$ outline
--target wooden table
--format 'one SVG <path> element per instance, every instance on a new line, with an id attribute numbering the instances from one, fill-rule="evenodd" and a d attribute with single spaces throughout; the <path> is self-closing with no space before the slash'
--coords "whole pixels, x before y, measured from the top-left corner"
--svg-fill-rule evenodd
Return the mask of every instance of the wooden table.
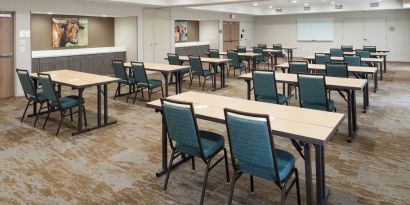
<path id="1" fill-rule="evenodd" d="M 328 196 L 328 191 L 325 184 L 325 146 L 334 135 L 344 118 L 344 114 L 327 112 L 273 104 L 215 95 L 193 92 L 192 91 L 170 97 L 170 99 L 192 102 L 194 105 L 195 113 L 197 118 L 219 123 L 225 124 L 223 108 L 230 108 L 246 112 L 270 114 L 272 134 L 294 140 L 299 140 L 305 142 L 304 147 L 305 171 L 307 204 L 312 204 L 313 200 L 313 189 L 312 191 L 313 182 L 312 177 L 311 150 L 312 144 L 315 148 L 316 172 L 316 184 L 317 204 L 324 204 Z M 164 116 L 162 114 L 162 166 L 159 172 L 156 173 L 157 177 L 165 174 L 168 169 L 173 169 L 188 159 L 183 159 L 172 167 L 168 167 L 168 158 L 167 154 L 168 148 L 168 142 L 167 133 Z M 147 107 L 155 109 L 156 112 L 162 112 L 160 100 L 148 102 Z"/>
<path id="2" fill-rule="evenodd" d="M 370 53 L 370 56 L 373 57 L 379 58 L 383 59 L 383 65 L 384 71 L 382 72 L 386 73 L 387 71 L 387 56 L 389 51 L 387 50 L 383 50 L 379 51 L 379 50 L 376 52 Z M 352 52 L 343 52 L 344 55 L 348 55 L 352 56 L 356 54 L 355 51 L 350 51 Z M 327 51 L 325 52 L 321 52 L 324 53 L 329 54 L 331 53 Z"/>
<path id="3" fill-rule="evenodd" d="M 288 57 L 288 61 L 292 61 L 293 59 L 293 52 L 296 48 L 297 50 L 297 47 L 282 47 L 283 51 L 284 49 L 285 51 L 286 52 Z M 268 47 L 268 49 L 273 49 L 273 47 Z"/>
<path id="4" fill-rule="evenodd" d="M 262 53 L 247 52 L 245 53 L 238 53 L 239 58 L 240 57 L 242 57 L 246 58 L 246 59 L 248 63 L 248 67 L 249 71 L 254 70 L 256 70 L 256 57 L 263 55 Z M 228 52 L 220 52 L 220 55 L 225 55 L 226 57 L 227 53 Z M 252 61 L 252 70 L 251 68 L 250 61 Z"/>
<path id="5" fill-rule="evenodd" d="M 356 132 L 358 128 L 357 123 L 356 101 L 355 92 L 356 90 L 363 91 L 367 85 L 368 81 L 364 79 L 346 78 L 330 77 L 326 77 L 326 85 L 328 89 L 337 90 L 341 92 L 343 91 L 347 93 L 347 98 L 340 93 L 342 97 L 346 100 L 348 107 L 348 131 L 350 139 L 347 141 L 351 142 L 355 138 Z M 281 73 L 275 73 L 276 81 L 279 83 L 284 83 L 292 85 L 297 86 L 298 84 L 297 74 Z M 237 78 L 246 80 L 247 86 L 247 96 L 249 100 L 251 99 L 250 94 L 252 89 L 251 86 L 252 77 L 252 73 L 249 73 L 238 76 L 240 77 Z M 285 95 L 285 86 L 284 85 L 283 92 Z"/>
<path id="6" fill-rule="evenodd" d="M 188 66 L 180 65 L 182 66 L 165 64 L 151 63 L 144 63 L 144 66 L 146 70 L 161 72 L 164 78 L 165 84 L 165 96 L 168 96 L 168 87 L 169 83 L 168 78 L 169 74 L 170 74 L 174 73 L 176 77 L 175 89 L 175 93 L 178 94 L 182 92 L 182 88 L 181 73 L 182 70 L 190 69 L 190 66 Z M 126 62 L 125 64 L 124 62 L 124 67 L 129 68 L 131 68 L 131 62 Z"/>
<path id="7" fill-rule="evenodd" d="M 73 136 L 116 123 L 117 121 L 108 122 L 108 84 L 117 82 L 121 79 L 107 76 L 93 74 L 82 72 L 75 71 L 71 70 L 54 70 L 56 71 L 41 72 L 43 73 L 50 74 L 52 82 L 58 85 L 59 89 L 59 92 L 61 92 L 61 85 L 70 87 L 78 90 L 78 100 L 79 105 L 82 105 L 83 91 L 87 88 L 97 86 L 97 124 L 95 127 L 84 129 L 82 127 L 82 119 L 83 121 L 82 112 L 82 106 L 78 107 L 78 120 L 77 131 L 72 134 Z M 101 93 L 103 96 L 103 101 L 104 119 L 102 124 L 101 120 Z M 32 72 L 31 77 L 34 81 L 36 88 L 38 75 Z M 36 102 L 33 107 L 33 114 L 37 113 Z"/>
<path id="8" fill-rule="evenodd" d="M 225 65 L 232 61 L 231 59 L 219 58 L 213 58 L 201 57 L 201 61 L 207 63 L 209 63 L 214 70 L 214 72 L 213 79 L 214 77 L 213 84 L 213 91 L 227 87 L 226 83 L 225 82 L 226 79 L 225 74 Z M 217 66 L 219 66 L 221 67 L 220 78 L 220 88 L 217 88 L 216 81 Z M 189 57 L 187 56 L 179 56 L 179 60 L 185 62 L 189 62 Z"/>
<path id="9" fill-rule="evenodd" d="M 380 58 L 361 58 L 361 61 L 378 68 L 380 71 L 380 80 L 383 80 L 383 69 L 381 66 L 385 61 L 384 59 Z M 314 63 L 312 62 L 316 59 L 315 58 L 314 56 L 307 56 L 302 58 L 305 60 L 308 60 L 309 62 L 310 63 Z M 344 57 L 338 57 L 332 56 L 331 59 L 333 61 L 344 61 Z"/>

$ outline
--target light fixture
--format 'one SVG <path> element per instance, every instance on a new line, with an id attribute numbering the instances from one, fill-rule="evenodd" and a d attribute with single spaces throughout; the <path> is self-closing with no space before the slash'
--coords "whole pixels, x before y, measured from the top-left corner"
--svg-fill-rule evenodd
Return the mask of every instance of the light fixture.
<path id="1" fill-rule="evenodd" d="M 46 13 L 49 15 L 50 15 L 54 14 L 51 12 Z"/>
<path id="2" fill-rule="evenodd" d="M 258 6 L 258 3 L 254 3 L 253 6 Z"/>
<path id="3" fill-rule="evenodd" d="M 269 5 L 268 8 L 271 9 L 274 7 L 271 5 Z"/>
<path id="4" fill-rule="evenodd" d="M 297 1 L 296 0 L 292 0 L 292 3 L 297 3 Z"/>
<path id="5" fill-rule="evenodd" d="M 107 17 L 107 15 L 105 14 L 103 14 L 102 17 Z"/>
<path id="6" fill-rule="evenodd" d="M 336 3 L 333 1 L 329 2 L 333 5 Z"/>
<path id="7" fill-rule="evenodd" d="M 304 6 L 308 6 L 310 4 L 306 3 L 305 2 Z"/>

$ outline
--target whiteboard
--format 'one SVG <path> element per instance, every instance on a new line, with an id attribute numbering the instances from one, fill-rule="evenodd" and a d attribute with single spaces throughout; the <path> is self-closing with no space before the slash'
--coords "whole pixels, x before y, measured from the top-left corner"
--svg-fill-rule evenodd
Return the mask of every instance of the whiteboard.
<path id="1" fill-rule="evenodd" d="M 300 41 L 333 41 L 333 18 L 298 18 L 297 21 L 297 40 Z"/>

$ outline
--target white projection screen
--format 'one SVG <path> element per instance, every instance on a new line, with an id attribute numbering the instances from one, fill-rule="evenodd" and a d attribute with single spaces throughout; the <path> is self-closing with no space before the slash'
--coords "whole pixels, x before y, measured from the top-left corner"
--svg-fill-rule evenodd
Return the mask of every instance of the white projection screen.
<path id="1" fill-rule="evenodd" d="M 333 41 L 333 18 L 298 18 L 297 21 L 297 40 L 300 41 Z"/>

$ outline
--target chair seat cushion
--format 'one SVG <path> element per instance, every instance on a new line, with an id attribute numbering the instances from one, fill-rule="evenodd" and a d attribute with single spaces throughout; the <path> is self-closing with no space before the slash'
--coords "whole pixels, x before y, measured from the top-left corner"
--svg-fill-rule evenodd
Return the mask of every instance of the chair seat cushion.
<path id="1" fill-rule="evenodd" d="M 154 88 L 158 87 L 162 85 L 162 81 L 160 80 L 148 80 L 148 83 L 138 83 L 138 85 L 145 88 L 150 87 L 150 88 Z"/>
<path id="2" fill-rule="evenodd" d="M 303 107 L 311 109 L 322 110 L 324 110 L 324 106 L 323 104 L 315 103 L 308 103 L 308 105 L 304 104 L 304 106 Z M 328 102 L 328 110 L 326 111 L 333 111 L 335 109 L 335 105 L 334 101 L 329 99 Z"/>
<path id="3" fill-rule="evenodd" d="M 194 71 L 192 74 L 195 76 L 209 76 L 213 74 L 212 71 L 208 70 L 203 70 L 203 73 L 199 71 Z"/>
<path id="4" fill-rule="evenodd" d="M 259 165 L 257 165 L 249 163 L 242 163 L 237 165 L 239 165 L 239 170 L 245 173 L 268 180 L 272 181 L 276 181 L 275 170 L 274 172 L 274 167 Z M 276 158 L 278 166 L 280 181 L 283 182 L 284 180 L 293 169 L 295 165 L 295 160 L 294 156 L 290 153 L 282 150 L 280 149 L 275 149 L 276 154 Z"/>
<path id="5" fill-rule="evenodd" d="M 246 69 L 246 65 L 243 63 L 239 63 L 241 64 L 234 66 L 236 65 L 231 64 L 230 67 L 230 68 L 235 69 Z"/>
<path id="6" fill-rule="evenodd" d="M 199 132 L 205 159 L 206 158 L 208 158 L 212 156 L 218 152 L 223 146 L 224 148 L 224 138 L 223 136 L 213 132 L 205 131 L 200 130 Z M 200 157 L 200 150 L 194 147 L 182 144 L 183 143 L 176 143 L 175 148 L 180 151 L 186 154 L 193 156 Z"/>
<path id="7" fill-rule="evenodd" d="M 257 96 L 256 102 L 257 101 L 271 103 L 276 104 L 277 102 L 276 98 L 274 98 L 270 96 Z M 285 95 L 281 94 L 278 93 L 278 101 L 280 105 L 281 103 L 281 105 L 286 103 L 286 99 L 287 100 Z"/>
<path id="8" fill-rule="evenodd" d="M 72 108 L 78 106 L 79 106 L 78 101 L 79 97 L 77 96 L 72 95 L 70 96 L 63 97 L 59 99 L 60 103 L 62 109 L 67 109 Z M 56 106 L 58 106 L 57 102 L 53 101 L 52 100 L 51 105 Z M 83 103 L 84 105 L 85 101 L 82 97 L 81 102 L 82 105 Z"/>

